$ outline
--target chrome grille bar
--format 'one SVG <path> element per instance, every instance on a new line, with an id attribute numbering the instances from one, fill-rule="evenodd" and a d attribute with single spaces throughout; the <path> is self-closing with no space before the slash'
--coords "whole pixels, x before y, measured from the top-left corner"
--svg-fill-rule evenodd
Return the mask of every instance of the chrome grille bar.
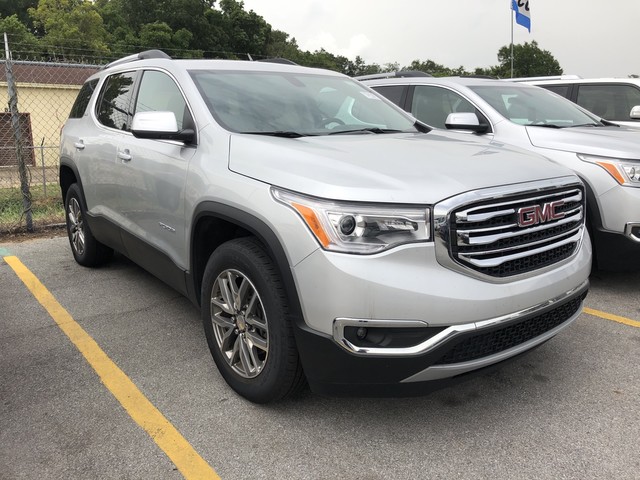
<path id="1" fill-rule="evenodd" d="M 585 218 L 585 198 L 583 185 L 573 177 L 562 178 L 506 187 L 509 193 L 501 193 L 499 188 L 475 191 L 452 198 L 434 207 L 434 228 L 438 240 L 436 254 L 443 265 L 497 282 L 504 282 L 513 276 L 524 275 L 533 275 L 536 270 L 548 268 L 571 257 L 577 250 L 582 241 Z"/>
<path id="2" fill-rule="evenodd" d="M 516 222 L 505 226 L 484 229 L 468 230 L 457 230 L 458 240 L 458 245 L 488 245 L 504 239 L 521 237 L 521 236 L 541 231 L 548 230 L 549 226 L 545 224 L 517 230 L 518 226 Z M 558 226 L 573 223 L 579 225 L 583 218 L 583 210 L 581 206 L 571 210 L 572 215 L 564 218 L 553 223 L 554 226 Z M 503 232 L 487 235 L 481 235 L 485 232 L 497 231 L 499 230 Z M 475 236 L 471 237 L 472 232 Z"/>
<path id="3" fill-rule="evenodd" d="M 503 264 L 509 261 L 525 258 L 540 253 L 550 250 L 549 245 L 544 245 L 544 246 L 527 250 L 519 253 L 507 254 L 505 250 L 503 256 L 487 259 L 478 258 L 496 253 L 494 252 L 484 252 L 473 254 L 460 254 L 461 258 L 476 266 L 485 268 L 490 267 L 495 267 Z M 576 242 L 581 238 L 583 232 L 578 232 L 568 238 L 553 243 L 552 247 L 554 248 Z"/>
<path id="4" fill-rule="evenodd" d="M 482 222 L 504 215 L 512 214 L 516 211 L 515 207 L 507 208 L 503 208 L 502 210 L 488 213 L 473 213 L 478 210 L 487 209 L 487 206 L 475 206 L 462 211 L 456 212 L 456 220 L 457 224 L 466 223 Z M 509 207 L 515 204 L 519 204 L 525 202 L 534 203 L 541 200 L 548 199 L 548 195 L 537 195 L 533 196 L 527 196 L 527 198 L 492 204 L 490 208 L 496 208 Z M 565 193 L 570 196 L 562 199 L 566 202 L 582 202 L 583 195 L 581 190 L 576 189 Z"/>

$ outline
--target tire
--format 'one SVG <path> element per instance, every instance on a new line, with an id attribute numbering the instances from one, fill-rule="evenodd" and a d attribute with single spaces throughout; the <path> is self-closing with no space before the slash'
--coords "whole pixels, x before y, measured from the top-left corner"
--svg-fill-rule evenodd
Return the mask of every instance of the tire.
<path id="1" fill-rule="evenodd" d="M 70 244 L 74 258 L 78 264 L 88 267 L 97 267 L 107 262 L 113 256 L 113 250 L 95 239 L 86 221 L 86 209 L 82 193 L 78 184 L 74 183 L 68 189 L 65 200 L 65 211 L 67 231 Z"/>
<path id="2" fill-rule="evenodd" d="M 288 318 L 288 305 L 282 282 L 272 261 L 260 244 L 252 238 L 230 240 L 217 248 L 211 256 L 206 266 L 203 279 L 201 312 L 206 337 L 213 358 L 221 374 L 230 387 L 243 397 L 255 403 L 266 403 L 279 400 L 298 392 L 306 384 L 295 342 L 292 326 Z"/>

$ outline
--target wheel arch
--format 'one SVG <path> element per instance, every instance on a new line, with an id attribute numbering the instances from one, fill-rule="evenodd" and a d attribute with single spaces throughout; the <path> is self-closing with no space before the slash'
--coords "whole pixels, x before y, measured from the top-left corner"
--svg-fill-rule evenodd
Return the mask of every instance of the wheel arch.
<path id="1" fill-rule="evenodd" d="M 252 236 L 258 239 L 274 263 L 282 280 L 289 303 L 290 313 L 298 319 L 302 319 L 302 312 L 294 280 L 284 248 L 276 234 L 265 222 L 251 214 L 232 206 L 215 202 L 208 201 L 200 204 L 194 211 L 190 245 L 190 269 L 189 294 L 198 306 L 201 302 L 201 289 L 205 266 L 210 256 L 217 247 L 227 241 L 237 238 Z"/>
<path id="2" fill-rule="evenodd" d="M 81 200 L 85 201 L 84 196 L 84 191 L 82 187 L 82 183 L 79 174 L 75 165 L 65 161 L 62 159 L 60 164 L 59 171 L 59 180 L 63 202 L 64 202 L 68 190 L 70 186 L 74 183 L 78 183 L 83 199 Z"/>

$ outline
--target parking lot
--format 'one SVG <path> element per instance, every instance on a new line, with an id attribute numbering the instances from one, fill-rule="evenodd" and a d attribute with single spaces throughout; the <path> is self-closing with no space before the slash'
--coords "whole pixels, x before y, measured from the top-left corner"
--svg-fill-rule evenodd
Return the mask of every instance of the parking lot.
<path id="1" fill-rule="evenodd" d="M 0 403 L 0 478 L 131 479 L 151 478 L 294 479 L 449 479 L 453 478 L 618 479 L 640 478 L 638 402 L 640 398 L 640 274 L 594 272 L 585 312 L 573 325 L 539 348 L 496 371 L 427 396 L 401 399 L 329 398 L 306 392 L 296 399 L 269 406 L 254 405 L 235 395 L 220 377 L 208 351 L 197 309 L 187 300 L 121 256 L 104 268 L 93 270 L 80 267 L 73 260 L 66 237 L 60 236 L 17 243 L 0 243 Z"/>

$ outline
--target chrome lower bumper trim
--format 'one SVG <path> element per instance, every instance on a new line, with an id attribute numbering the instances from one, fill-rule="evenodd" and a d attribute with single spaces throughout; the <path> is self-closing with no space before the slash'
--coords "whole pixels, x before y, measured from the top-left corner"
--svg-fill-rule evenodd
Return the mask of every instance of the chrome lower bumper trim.
<path id="1" fill-rule="evenodd" d="M 451 326 L 417 345 L 399 348 L 367 347 L 355 345 L 345 337 L 345 327 L 386 328 L 404 328 L 429 327 L 426 321 L 414 320 L 383 320 L 340 318 L 334 319 L 333 330 L 333 337 L 335 342 L 351 353 L 362 356 L 373 356 L 402 357 L 423 355 L 442 346 L 453 338 L 463 333 L 479 330 L 533 315 L 565 300 L 588 288 L 589 283 L 588 279 L 579 286 L 555 298 L 523 310 L 491 319 L 465 324 Z M 489 358 L 497 357 L 503 354 L 512 355 L 516 353 L 506 354 L 511 350 L 522 348 L 526 349 L 525 345 L 544 337 L 543 341 L 553 336 L 555 331 L 561 329 L 570 322 L 569 320 L 561 325 L 532 340 L 507 351 L 495 355 Z M 448 369 L 456 365 L 429 368 Z M 494 363 L 500 359 L 489 362 Z M 486 360 L 482 359 L 477 362 Z"/>
<path id="2" fill-rule="evenodd" d="M 625 225 L 625 236 L 636 242 L 640 242 L 640 233 L 634 233 L 634 229 L 636 229 L 640 230 L 640 223 L 638 222 L 630 222 Z"/>
<path id="3" fill-rule="evenodd" d="M 406 383 L 428 381 L 452 377 L 485 367 L 517 355 L 526 351 L 548 340 L 567 327 L 577 319 L 583 311 L 581 307 L 575 314 L 562 324 L 537 337 L 512 348 L 490 356 L 467 362 L 454 364 L 430 366 L 424 370 L 401 381 L 401 383 Z"/>

